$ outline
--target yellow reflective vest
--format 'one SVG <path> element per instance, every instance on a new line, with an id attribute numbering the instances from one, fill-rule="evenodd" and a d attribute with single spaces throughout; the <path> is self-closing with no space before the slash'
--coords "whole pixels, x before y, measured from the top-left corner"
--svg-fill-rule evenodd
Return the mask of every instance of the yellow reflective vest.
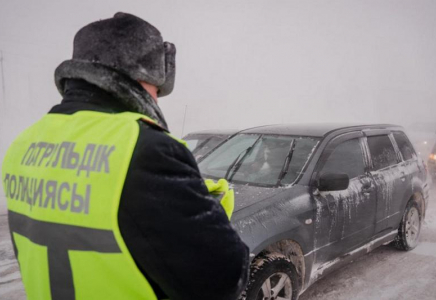
<path id="1" fill-rule="evenodd" d="M 109 299 L 157 299 L 152 289 L 132 258 L 120 233 L 118 222 L 118 209 L 123 186 L 139 133 L 138 119 L 156 123 L 144 115 L 127 112 L 114 114 L 86 111 L 82 111 L 71 115 L 49 114 L 25 131 L 16 139 L 8 150 L 3 163 L 2 178 L 9 214 L 9 223 L 25 289 L 29 300 Z"/>

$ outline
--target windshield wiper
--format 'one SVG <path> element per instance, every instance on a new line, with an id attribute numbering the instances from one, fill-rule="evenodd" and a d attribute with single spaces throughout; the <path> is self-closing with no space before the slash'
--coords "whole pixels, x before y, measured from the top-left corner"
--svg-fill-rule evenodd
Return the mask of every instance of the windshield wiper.
<path id="1" fill-rule="evenodd" d="M 224 178 L 229 181 L 230 181 L 238 170 L 242 163 L 245 158 L 251 151 L 260 139 L 263 136 L 259 136 L 253 144 L 247 148 L 242 151 L 236 158 L 228 168 Z M 233 172 L 231 174 L 229 173 L 233 170 Z"/>
<path id="2" fill-rule="evenodd" d="M 280 186 L 281 184 L 281 182 L 286 175 L 287 175 L 289 167 L 295 147 L 295 139 L 291 140 L 290 149 L 286 157 L 284 165 L 279 176 L 278 183 L 277 185 Z"/>

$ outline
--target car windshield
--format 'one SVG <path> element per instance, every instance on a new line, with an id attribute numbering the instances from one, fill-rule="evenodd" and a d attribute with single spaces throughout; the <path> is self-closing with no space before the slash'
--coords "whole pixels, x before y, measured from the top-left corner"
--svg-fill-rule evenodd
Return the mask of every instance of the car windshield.
<path id="1" fill-rule="evenodd" d="M 279 184 L 285 185 L 293 183 L 299 176 L 310 157 L 319 139 L 310 137 L 249 134 L 239 134 L 229 140 L 223 144 L 202 161 L 199 164 L 200 171 L 205 178 L 226 178 L 230 181 L 237 183 L 257 185 L 260 186 L 275 186 Z"/>
<path id="2" fill-rule="evenodd" d="M 225 135 L 194 135 L 192 136 L 188 136 L 184 138 L 187 143 L 189 149 L 193 154 L 196 159 L 200 158 L 212 150 L 228 137 Z"/>

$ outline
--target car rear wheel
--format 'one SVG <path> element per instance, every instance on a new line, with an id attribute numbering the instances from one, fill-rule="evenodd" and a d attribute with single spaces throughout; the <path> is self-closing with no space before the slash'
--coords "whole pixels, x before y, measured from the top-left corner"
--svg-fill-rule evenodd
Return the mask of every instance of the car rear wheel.
<path id="1" fill-rule="evenodd" d="M 298 300 L 298 276 L 295 268 L 291 261 L 285 256 L 278 254 L 270 254 L 255 260 L 252 264 L 250 272 L 250 279 L 242 299 L 251 300 Z"/>
<path id="2" fill-rule="evenodd" d="M 417 202 L 413 200 L 408 203 L 398 230 L 398 235 L 394 242 L 394 246 L 398 249 L 408 251 L 413 249 L 417 246 L 421 229 L 422 217 L 420 213 Z"/>

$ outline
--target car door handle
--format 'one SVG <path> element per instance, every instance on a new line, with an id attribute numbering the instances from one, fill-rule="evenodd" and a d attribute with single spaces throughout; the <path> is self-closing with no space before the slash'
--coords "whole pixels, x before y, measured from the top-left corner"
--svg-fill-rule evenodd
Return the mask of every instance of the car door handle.
<path id="1" fill-rule="evenodd" d="M 403 183 L 406 179 L 406 175 L 405 172 L 401 172 L 402 177 L 401 175 L 400 178 L 402 182 L 403 180 Z"/>
<path id="2" fill-rule="evenodd" d="M 369 195 L 374 189 L 374 188 L 371 181 L 367 182 L 364 182 L 361 188 L 361 192 L 365 194 L 365 195 Z"/>
<path id="3" fill-rule="evenodd" d="M 362 189 L 371 188 L 372 186 L 372 182 L 370 181 L 364 181 L 362 184 Z"/>
<path id="4" fill-rule="evenodd" d="M 361 192 L 365 194 L 365 195 L 369 195 L 373 190 L 374 192 L 374 188 L 372 187 L 362 187 L 361 190 Z"/>
<path id="5" fill-rule="evenodd" d="M 370 181 L 364 181 L 362 184 L 361 191 L 364 193 L 370 193 L 373 189 L 372 182 Z"/>
<path id="6" fill-rule="evenodd" d="M 369 188 L 363 188 L 361 189 L 362 193 L 366 194 L 364 195 L 369 195 L 374 189 L 371 187 Z"/>

